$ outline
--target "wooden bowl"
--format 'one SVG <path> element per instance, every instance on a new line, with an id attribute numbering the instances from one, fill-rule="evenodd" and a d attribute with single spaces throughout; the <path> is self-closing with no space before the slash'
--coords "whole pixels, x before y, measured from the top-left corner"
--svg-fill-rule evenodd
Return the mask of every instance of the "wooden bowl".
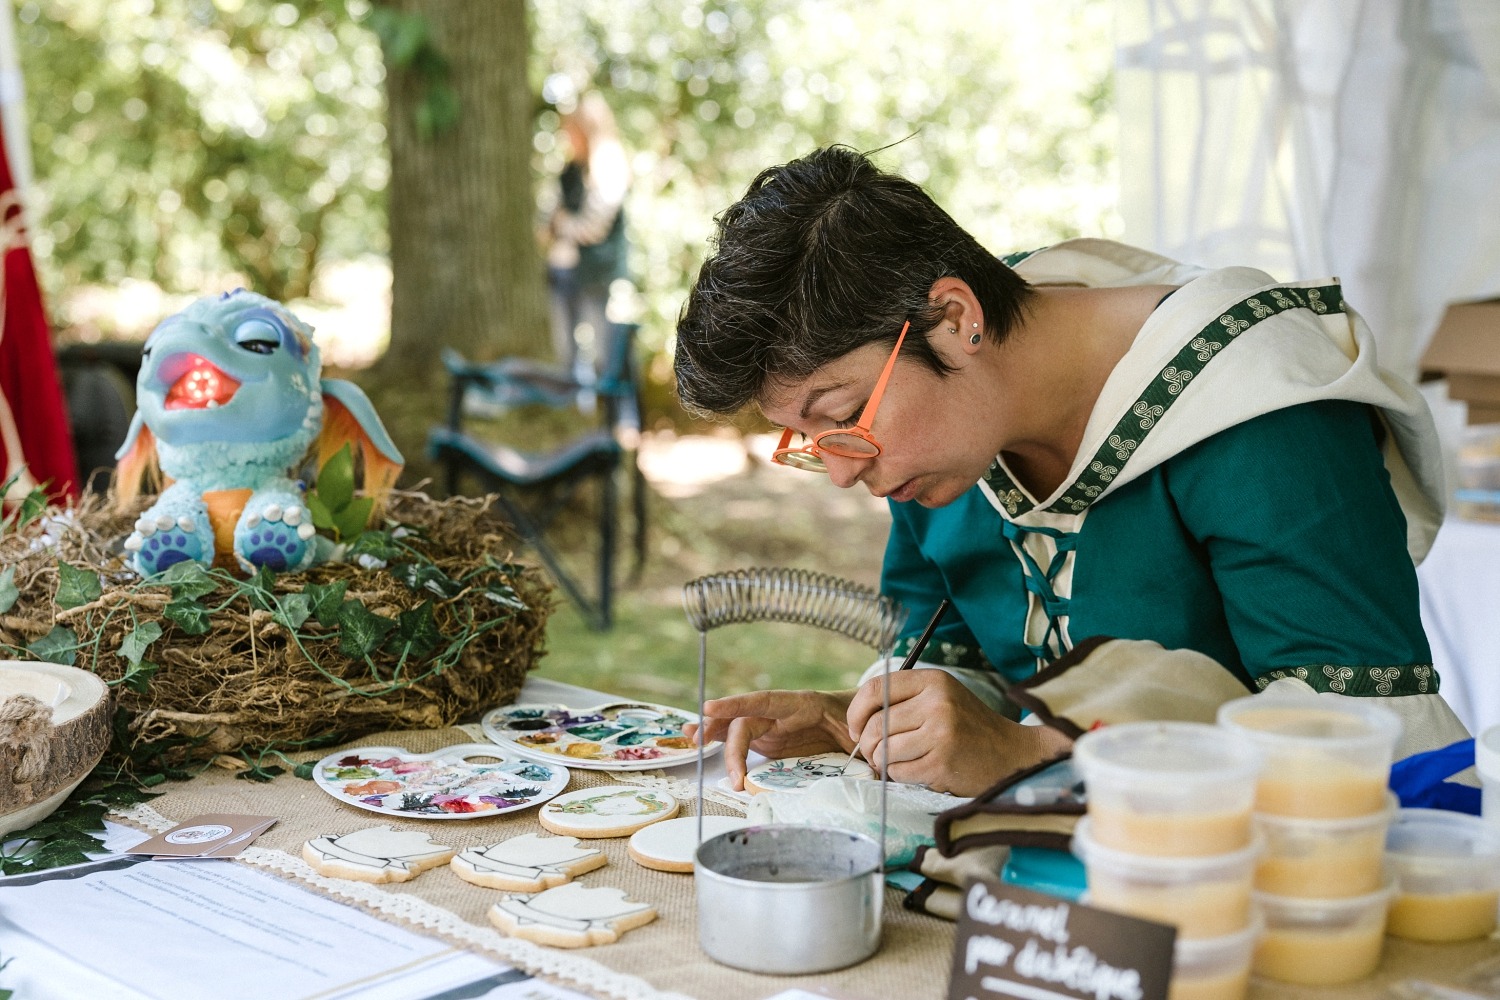
<path id="1" fill-rule="evenodd" d="M 0 836 L 29 827 L 51 814 L 96 766 L 110 742 L 112 701 L 110 688 L 97 676 L 82 669 L 45 662 L 0 661 Z"/>

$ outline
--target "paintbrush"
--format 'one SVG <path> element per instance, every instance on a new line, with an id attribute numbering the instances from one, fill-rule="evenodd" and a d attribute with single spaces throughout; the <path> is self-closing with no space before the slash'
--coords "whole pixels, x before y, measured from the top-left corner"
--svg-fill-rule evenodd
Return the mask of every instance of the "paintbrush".
<path id="1" fill-rule="evenodd" d="M 906 670 L 913 667 L 930 640 L 937 626 L 951 604 L 951 600 L 945 597 L 940 603 L 936 611 L 904 659 L 898 670 Z M 864 759 L 856 744 L 844 766 L 839 773 L 841 777 L 854 759 Z"/>

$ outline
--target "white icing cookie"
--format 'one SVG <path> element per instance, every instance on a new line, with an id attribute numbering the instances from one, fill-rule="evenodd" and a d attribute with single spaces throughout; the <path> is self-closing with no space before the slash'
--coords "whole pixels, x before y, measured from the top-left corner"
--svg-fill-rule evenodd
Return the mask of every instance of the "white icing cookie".
<path id="1" fill-rule="evenodd" d="M 544 828 L 556 834 L 585 838 L 606 838 L 627 836 L 647 825 L 676 816 L 681 806 L 674 797 L 664 791 L 633 786 L 614 785 L 582 789 L 562 795 L 545 804 L 539 814 L 539 821 Z"/>
<path id="2" fill-rule="evenodd" d="M 669 872 L 693 872 L 694 858 L 698 845 L 698 816 L 685 816 L 653 824 L 638 831 L 630 837 L 627 848 L 631 858 L 644 867 Z M 710 815 L 703 817 L 703 840 L 751 825 L 745 817 Z"/>
<path id="3" fill-rule="evenodd" d="M 572 948 L 612 943 L 627 931 L 651 922 L 657 915 L 656 909 L 648 904 L 627 901 L 623 890 L 611 887 L 586 888 L 576 883 L 570 883 L 535 894 L 511 896 L 492 906 L 489 912 L 490 922 L 505 934 L 553 947 Z"/>
<path id="4" fill-rule="evenodd" d="M 454 848 L 433 843 L 420 831 L 395 831 L 389 826 L 377 826 L 342 835 L 326 835 L 307 841 L 302 852 L 304 859 L 318 872 L 328 876 L 375 883 L 408 881 L 427 869 L 447 863 L 454 855 Z"/>
<path id="5" fill-rule="evenodd" d="M 607 859 L 600 849 L 584 847 L 573 837 L 552 837 L 535 834 L 523 834 L 485 847 L 465 849 L 450 861 L 450 867 L 457 876 L 476 885 L 515 892 L 533 893 L 567 883 L 576 876 L 606 865 Z"/>
<path id="6" fill-rule="evenodd" d="M 874 771 L 861 759 L 851 759 L 847 754 L 831 752 L 768 761 L 748 770 L 744 780 L 744 790 L 751 794 L 772 791 L 801 792 L 820 778 L 838 776 L 854 778 L 874 778 Z"/>

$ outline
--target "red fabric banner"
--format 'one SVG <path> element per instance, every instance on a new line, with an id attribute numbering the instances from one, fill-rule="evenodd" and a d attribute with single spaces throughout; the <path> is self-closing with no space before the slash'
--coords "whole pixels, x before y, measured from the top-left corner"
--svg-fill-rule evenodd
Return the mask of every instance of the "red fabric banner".
<path id="1" fill-rule="evenodd" d="M 51 498 L 61 501 L 75 499 L 78 493 L 75 455 L 51 337 L 8 158 L 0 135 L 0 253 L 4 253 L 0 300 L 3 304 L 3 326 L 0 330 L 0 460 L 5 480 L 24 465 L 27 471 L 17 486 L 45 485 Z"/>

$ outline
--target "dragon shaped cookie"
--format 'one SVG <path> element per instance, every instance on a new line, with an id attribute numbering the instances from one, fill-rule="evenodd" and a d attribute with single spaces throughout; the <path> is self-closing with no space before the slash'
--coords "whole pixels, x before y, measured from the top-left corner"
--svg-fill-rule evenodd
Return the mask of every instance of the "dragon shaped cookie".
<path id="1" fill-rule="evenodd" d="M 308 326 L 272 299 L 241 289 L 200 299 L 159 323 L 145 342 L 137 385 L 137 411 L 118 457 L 117 496 L 121 509 L 128 508 L 143 489 L 154 489 L 164 476 L 167 488 L 138 519 L 124 544 L 136 571 L 148 577 L 189 559 L 209 566 L 221 555 L 249 573 L 263 566 L 277 572 L 301 570 L 328 557 L 333 543 L 316 534 L 300 483 L 291 478 L 314 444 L 318 468 L 347 443 L 359 454 L 367 492 L 380 503 L 397 478 L 404 461 L 365 394 L 351 382 L 321 378 L 321 357 Z"/>

